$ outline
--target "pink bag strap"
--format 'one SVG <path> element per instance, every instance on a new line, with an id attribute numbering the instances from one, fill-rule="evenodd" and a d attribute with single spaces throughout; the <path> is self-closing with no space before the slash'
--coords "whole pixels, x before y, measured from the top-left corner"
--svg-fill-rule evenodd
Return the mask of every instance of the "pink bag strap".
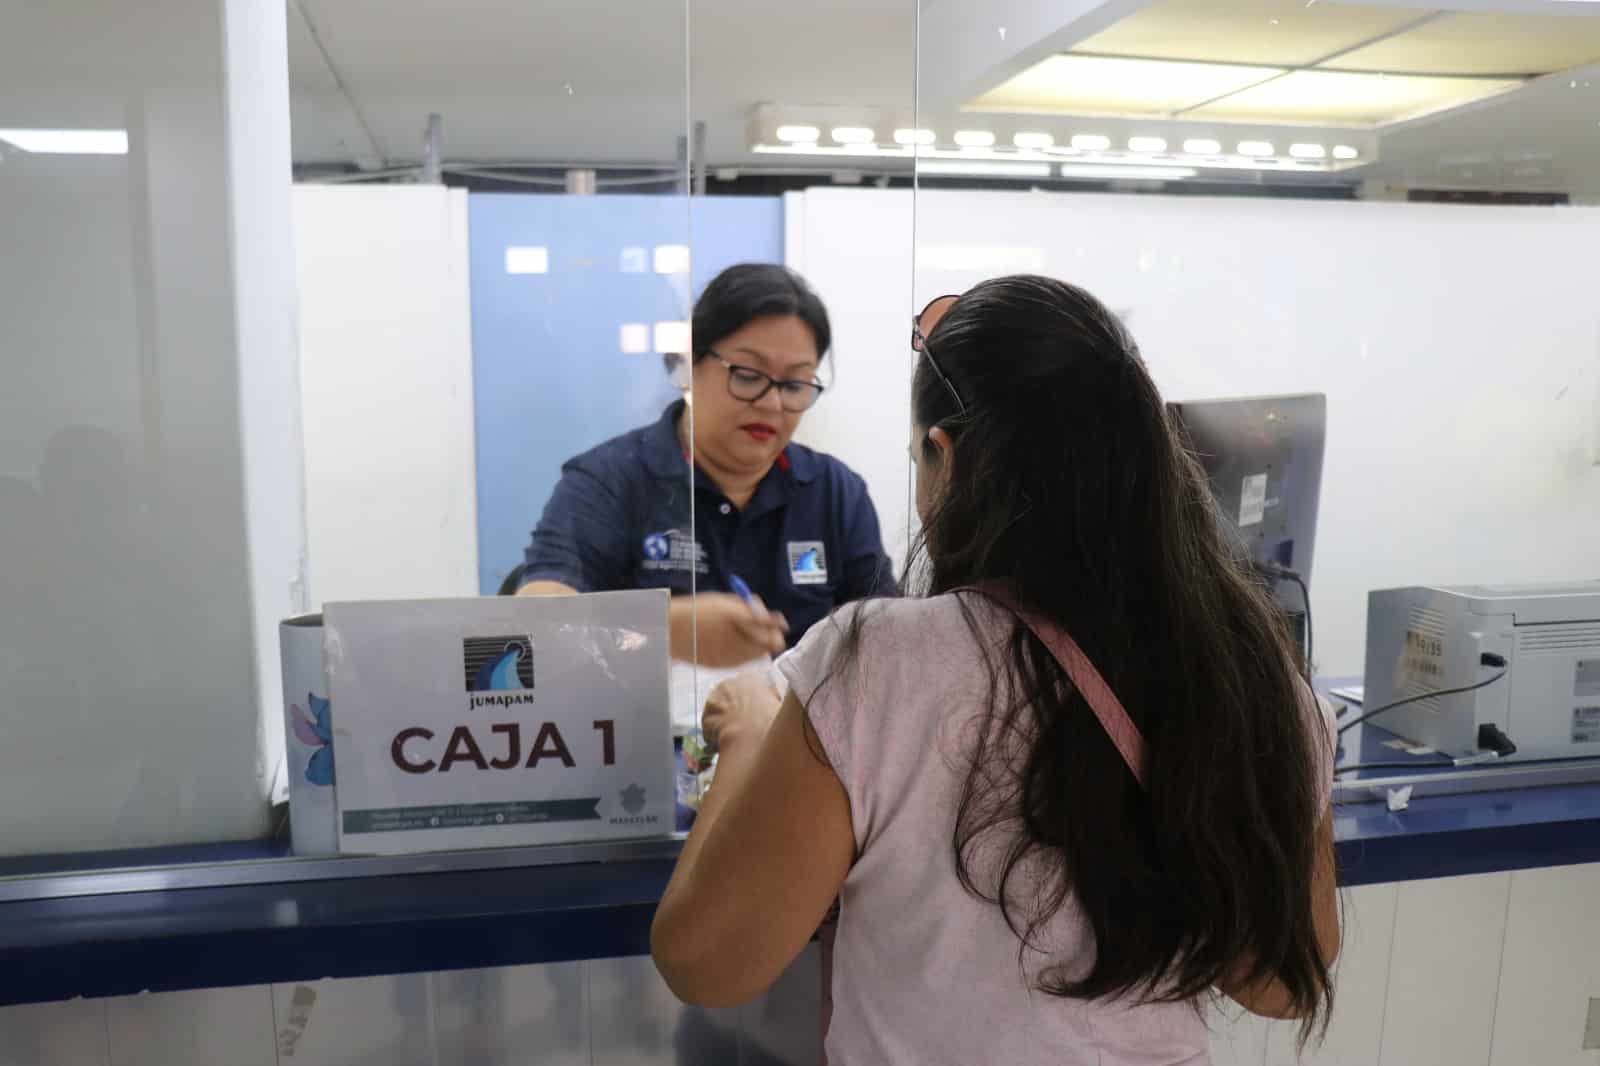
<path id="1" fill-rule="evenodd" d="M 993 587 L 973 588 L 1013 612 L 1039 639 L 1066 673 L 1089 706 L 1140 786 L 1145 785 L 1145 743 L 1141 733 L 1119 700 L 1085 653 L 1063 628 L 1016 603 L 1008 594 Z"/>

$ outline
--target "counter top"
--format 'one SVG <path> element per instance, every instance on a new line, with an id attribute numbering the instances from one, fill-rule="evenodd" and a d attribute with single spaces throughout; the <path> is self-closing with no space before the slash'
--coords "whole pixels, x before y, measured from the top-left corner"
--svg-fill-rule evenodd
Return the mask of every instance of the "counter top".
<path id="1" fill-rule="evenodd" d="M 269 844 L 232 844 L 78 857 L 69 873 L 0 881 L 0 963 L 0 1004 L 195 988 L 522 964 L 646 954 L 651 916 L 670 873 L 680 840 L 659 840 L 397 858 L 285 859 Z M 1334 819 L 1341 884 L 1356 885 L 1600 861 L 1600 783 L 1415 798 L 1405 811 L 1391 812 L 1383 803 L 1339 804 Z M 62 866 L 11 860 L 0 871 L 22 876 Z M 1376 732 L 1366 739 L 1351 733 L 1351 749 L 1365 758 L 1381 743 Z"/>

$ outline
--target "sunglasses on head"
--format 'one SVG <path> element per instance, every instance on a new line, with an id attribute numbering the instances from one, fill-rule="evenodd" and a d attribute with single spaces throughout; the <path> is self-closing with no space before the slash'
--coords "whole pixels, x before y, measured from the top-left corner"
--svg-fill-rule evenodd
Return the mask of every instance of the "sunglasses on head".
<path id="1" fill-rule="evenodd" d="M 959 392 L 940 366 L 928 344 L 927 334 L 933 330 L 931 326 L 925 331 L 923 327 L 923 320 L 936 305 L 947 300 L 954 302 L 960 299 L 960 294 L 948 294 L 934 298 L 919 312 L 913 317 L 912 338 L 912 350 L 925 356 L 930 367 L 955 401 L 961 414 L 966 414 L 967 407 Z"/>

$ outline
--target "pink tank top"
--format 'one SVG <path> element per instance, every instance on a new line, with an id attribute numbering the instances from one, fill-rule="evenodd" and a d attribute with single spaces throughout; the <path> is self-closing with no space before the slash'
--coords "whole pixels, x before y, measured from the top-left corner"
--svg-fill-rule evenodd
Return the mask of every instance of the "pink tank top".
<path id="1" fill-rule="evenodd" d="M 825 1045 L 830 1066 L 1004 1063 L 1010 1066 L 1200 1066 L 1208 1061 L 1208 1032 L 1198 1003 L 1154 1004 L 1066 1000 L 1038 993 L 1035 983 L 1044 965 L 1092 959 L 1093 935 L 1069 900 L 1041 932 L 1037 944 L 1023 950 L 997 906 L 968 892 L 957 877 L 951 837 L 969 762 L 971 727 L 985 713 L 991 697 L 983 652 L 1005 641 L 1015 616 L 993 599 L 968 598 L 981 626 L 976 640 L 957 595 L 936 597 L 852 605 L 812 628 L 796 649 L 778 661 L 848 796 L 857 857 L 842 887 L 832 969 L 832 1014 Z M 1067 635 L 1034 619 L 1031 623 L 1068 672 L 1137 776 L 1147 771 L 1137 729 L 1077 645 Z M 840 643 L 856 611 L 868 611 L 859 649 L 847 667 L 839 662 Z M 1323 768 L 1323 789 L 1331 786 L 1331 757 Z M 1305 714 L 1320 713 L 1307 689 Z"/>

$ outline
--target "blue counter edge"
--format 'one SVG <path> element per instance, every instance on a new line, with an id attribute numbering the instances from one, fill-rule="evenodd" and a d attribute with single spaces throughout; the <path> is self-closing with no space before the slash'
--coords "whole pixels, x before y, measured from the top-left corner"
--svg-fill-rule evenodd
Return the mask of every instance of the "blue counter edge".
<path id="1" fill-rule="evenodd" d="M 100 895 L 0 903 L 0 1005 L 202 988 L 556 962 L 647 954 L 651 916 L 671 872 L 670 860 L 656 859 Z M 1346 815 L 1337 845 L 1341 885 L 1354 886 L 1600 861 L 1600 785 L 1509 797 L 1504 793 L 1418 803 L 1414 811 L 1394 815 L 1373 804 Z M 1518 806 L 1542 809 L 1518 823 Z M 1486 816 L 1492 824 L 1465 824 Z"/>

